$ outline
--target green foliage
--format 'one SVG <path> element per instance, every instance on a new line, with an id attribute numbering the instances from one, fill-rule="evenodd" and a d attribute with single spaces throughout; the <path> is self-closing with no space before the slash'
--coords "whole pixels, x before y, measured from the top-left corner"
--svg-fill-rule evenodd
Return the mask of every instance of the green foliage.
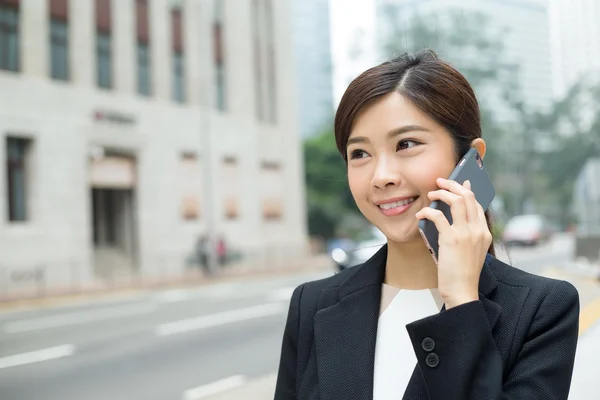
<path id="1" fill-rule="evenodd" d="M 328 238 L 335 236 L 345 219 L 356 214 L 357 210 L 348 187 L 346 165 L 336 146 L 333 132 L 329 131 L 308 139 L 304 143 L 305 173 L 308 201 L 308 226 L 310 235 Z"/>

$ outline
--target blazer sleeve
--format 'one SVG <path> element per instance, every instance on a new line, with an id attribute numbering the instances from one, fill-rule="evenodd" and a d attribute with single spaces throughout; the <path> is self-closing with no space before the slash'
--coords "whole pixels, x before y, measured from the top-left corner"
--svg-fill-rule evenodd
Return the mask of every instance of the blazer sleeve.
<path id="1" fill-rule="evenodd" d="M 294 291 L 291 298 L 287 319 L 284 330 L 277 378 L 274 399 L 277 400 L 293 400 L 297 398 L 296 379 L 299 323 L 300 301 L 303 291 L 304 285 L 300 285 Z"/>
<path id="2" fill-rule="evenodd" d="M 570 388 L 578 337 L 579 313 L 579 298 L 577 290 L 568 282 L 558 281 L 541 302 L 528 328 L 524 343 L 511 370 L 504 373 L 502 359 L 492 336 L 482 302 L 473 301 L 407 325 L 408 330 L 428 392 L 430 400 L 513 400 L 528 399 L 567 400 Z M 425 338 L 433 339 L 435 346 L 433 351 L 425 351 L 431 349 L 431 341 L 427 342 Z"/>

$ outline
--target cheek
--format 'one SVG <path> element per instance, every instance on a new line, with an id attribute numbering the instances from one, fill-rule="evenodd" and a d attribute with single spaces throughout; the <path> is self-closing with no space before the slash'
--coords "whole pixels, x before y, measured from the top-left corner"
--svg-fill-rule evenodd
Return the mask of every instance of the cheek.
<path id="1" fill-rule="evenodd" d="M 352 194 L 354 198 L 357 202 L 361 200 L 365 193 L 368 187 L 368 182 L 365 182 L 365 178 L 361 176 L 361 174 L 354 170 L 354 171 L 349 170 L 347 174 L 349 187 Z"/>
<path id="2" fill-rule="evenodd" d="M 436 178 L 447 178 L 453 170 L 455 166 L 451 158 L 441 156 L 429 157 L 427 159 L 423 159 L 418 165 L 413 165 L 411 172 L 411 180 L 414 185 L 418 187 L 421 192 L 426 192 L 439 189 L 436 183 Z"/>

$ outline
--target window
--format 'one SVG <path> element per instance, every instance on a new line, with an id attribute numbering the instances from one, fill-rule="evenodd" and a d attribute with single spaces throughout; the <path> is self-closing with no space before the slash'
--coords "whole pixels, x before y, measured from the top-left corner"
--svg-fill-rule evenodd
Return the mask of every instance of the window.
<path id="1" fill-rule="evenodd" d="M 28 209 L 27 205 L 28 201 L 27 184 L 27 156 L 30 145 L 30 141 L 26 139 L 14 138 L 8 137 L 6 142 L 7 158 L 8 213 L 9 221 L 14 222 L 26 221 L 28 218 Z"/>
<path id="2" fill-rule="evenodd" d="M 184 81 L 184 55 L 180 52 L 173 53 L 172 62 L 173 77 L 172 81 L 173 87 L 172 86 L 173 99 L 174 101 L 182 103 L 185 101 Z"/>
<path id="3" fill-rule="evenodd" d="M 151 96 L 151 74 L 149 26 L 148 4 L 147 0 L 136 0 L 136 19 L 137 41 L 137 90 L 140 95 L 147 96 Z"/>
<path id="4" fill-rule="evenodd" d="M 200 205 L 201 201 L 202 183 L 200 164 L 197 156 L 193 153 L 183 153 L 180 160 L 181 178 L 181 191 L 182 195 L 181 212 L 182 218 L 189 221 L 199 219 L 201 214 Z"/>
<path id="5" fill-rule="evenodd" d="M 216 0 L 215 5 L 215 11 L 213 27 L 213 41 L 214 63 L 215 70 L 216 106 L 218 110 L 225 111 L 227 108 L 227 100 L 226 71 L 224 53 L 223 22 L 224 18 L 224 0 Z"/>
<path id="6" fill-rule="evenodd" d="M 66 21 L 55 19 L 51 19 L 50 24 L 51 57 L 51 78 L 58 80 L 69 80 L 69 69 L 68 36 L 68 25 Z"/>
<path id="7" fill-rule="evenodd" d="M 237 220 L 240 216 L 240 201 L 239 203 L 240 194 L 239 190 L 240 184 L 240 172 L 237 158 L 232 155 L 228 155 L 223 158 L 221 182 L 227 182 L 227 185 L 222 186 L 224 205 L 224 215 L 227 220 Z"/>
<path id="8" fill-rule="evenodd" d="M 112 88 L 112 65 L 111 42 L 111 35 L 109 34 L 98 32 L 96 38 L 97 69 L 97 83 L 100 88 Z"/>
<path id="9" fill-rule="evenodd" d="M 151 96 L 150 69 L 150 52 L 148 44 L 144 43 L 138 42 L 137 49 L 138 77 L 137 85 L 138 93 L 145 96 Z"/>
<path id="10" fill-rule="evenodd" d="M 96 53 L 97 75 L 97 85 L 102 88 L 112 88 L 113 84 L 112 69 L 112 48 L 111 25 L 111 0 L 96 0 Z"/>
<path id="11" fill-rule="evenodd" d="M 268 160 L 263 160 L 261 163 L 261 178 L 262 214 L 264 221 L 277 221 L 282 219 L 284 214 L 283 177 L 281 169 L 282 167 L 280 161 Z"/>
<path id="12" fill-rule="evenodd" d="M 172 72 L 172 96 L 174 101 L 182 103 L 185 102 L 185 88 L 184 65 L 185 59 L 183 41 L 183 24 L 182 11 L 180 8 L 176 8 L 171 11 L 172 33 L 172 64 L 171 68 Z"/>
<path id="13" fill-rule="evenodd" d="M 5 6 L 0 6 L 0 69 L 12 71 L 19 71 L 19 13 L 17 8 Z"/>

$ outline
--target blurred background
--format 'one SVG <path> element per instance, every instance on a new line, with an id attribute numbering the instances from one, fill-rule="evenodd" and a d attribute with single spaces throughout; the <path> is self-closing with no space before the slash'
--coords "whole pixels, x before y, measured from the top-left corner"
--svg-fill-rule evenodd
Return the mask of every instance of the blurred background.
<path id="1" fill-rule="evenodd" d="M 344 162 L 335 147 L 332 116 L 347 85 L 363 71 L 402 52 L 430 48 L 462 70 L 478 94 L 488 149 L 485 162 L 498 193 L 492 206 L 499 256 L 528 271 L 571 281 L 581 293 L 581 338 L 571 398 L 600 399 L 593 377 L 600 351 L 600 121 L 600 0 L 0 0 L 0 399 L 268 399 L 272 394 L 285 315 L 292 289 L 302 282 L 327 276 L 366 260 L 385 240 L 359 213 L 348 189 Z"/>

